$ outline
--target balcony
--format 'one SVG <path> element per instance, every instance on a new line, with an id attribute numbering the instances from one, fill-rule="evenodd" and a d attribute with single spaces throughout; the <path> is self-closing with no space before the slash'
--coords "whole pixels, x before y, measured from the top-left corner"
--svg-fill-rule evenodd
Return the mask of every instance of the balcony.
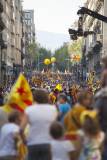
<path id="1" fill-rule="evenodd" d="M 14 47 L 15 45 L 15 40 L 12 36 L 11 41 L 11 47 Z"/>
<path id="2" fill-rule="evenodd" d="M 21 37 L 21 47 L 23 48 L 25 45 L 23 39 Z"/>
<path id="3" fill-rule="evenodd" d="M 13 0 L 11 0 L 10 4 L 11 2 L 11 8 L 14 8 L 14 4 Z"/>
<path id="4" fill-rule="evenodd" d="M 0 16 L 0 33 L 4 28 L 5 30 L 5 24 L 1 15 Z"/>
<path id="5" fill-rule="evenodd" d="M 92 42 L 89 47 L 88 49 L 87 56 L 88 57 L 92 57 L 96 54 L 100 54 L 100 53 L 102 49 L 102 43 L 99 41 L 95 41 L 97 42 Z"/>
<path id="6" fill-rule="evenodd" d="M 94 44 L 93 50 L 94 54 L 99 54 L 101 51 L 103 46 L 101 42 L 100 41 L 96 41 Z"/>
<path id="7" fill-rule="evenodd" d="M 0 1 L 0 13 L 4 12 L 3 11 L 3 3 L 4 2 Z"/>
<path id="8" fill-rule="evenodd" d="M 13 24 L 11 24 L 11 33 L 14 34 L 15 34 L 15 28 Z"/>
<path id="9" fill-rule="evenodd" d="M 21 53 L 21 58 L 22 60 L 25 59 L 25 55 L 22 51 Z"/>
<path id="10" fill-rule="evenodd" d="M 11 10 L 11 21 L 14 22 L 15 20 L 15 16 L 13 12 Z"/>
<path id="11" fill-rule="evenodd" d="M 103 43 L 103 34 L 97 34 L 97 39 L 95 40 L 100 42 Z"/>
<path id="12" fill-rule="evenodd" d="M 6 70 L 6 65 L 5 61 L 1 61 L 1 64 L 2 70 Z"/>
<path id="13" fill-rule="evenodd" d="M 3 49 L 7 48 L 6 40 L 5 42 L 3 38 L 3 33 L 0 33 L 0 43 L 1 49 Z"/>
<path id="14" fill-rule="evenodd" d="M 88 48 L 87 51 L 86 56 L 91 57 L 93 53 L 93 43 L 91 43 Z"/>

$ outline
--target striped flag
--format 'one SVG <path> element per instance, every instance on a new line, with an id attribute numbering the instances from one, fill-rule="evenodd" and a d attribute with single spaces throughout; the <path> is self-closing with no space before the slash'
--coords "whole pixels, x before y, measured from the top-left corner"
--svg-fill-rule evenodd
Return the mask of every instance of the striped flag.
<path id="1" fill-rule="evenodd" d="M 31 90 L 29 85 L 26 79 L 23 74 L 20 74 L 19 77 L 16 82 L 12 88 L 10 93 L 9 96 L 7 104 L 4 107 L 4 111 L 9 112 L 12 110 L 10 109 L 15 109 L 21 112 L 25 112 L 24 111 L 28 106 L 32 105 L 33 101 L 33 98 Z"/>

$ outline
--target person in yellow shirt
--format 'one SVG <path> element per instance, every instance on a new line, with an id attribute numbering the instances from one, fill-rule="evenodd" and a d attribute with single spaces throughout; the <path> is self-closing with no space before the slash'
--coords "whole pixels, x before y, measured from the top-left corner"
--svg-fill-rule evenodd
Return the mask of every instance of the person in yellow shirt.
<path id="1" fill-rule="evenodd" d="M 76 133 L 80 128 L 81 130 L 81 124 L 80 119 L 81 115 L 84 111 L 88 110 L 91 105 L 92 100 L 92 96 L 91 93 L 90 93 L 87 91 L 81 91 L 78 96 L 78 103 L 75 104 L 69 112 L 65 115 L 64 122 L 65 131 L 65 135 L 67 139 L 76 140 Z"/>

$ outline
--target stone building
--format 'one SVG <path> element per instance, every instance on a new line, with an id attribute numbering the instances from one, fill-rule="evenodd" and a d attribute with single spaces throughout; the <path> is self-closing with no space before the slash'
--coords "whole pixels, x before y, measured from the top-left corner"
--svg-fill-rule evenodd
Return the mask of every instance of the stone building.
<path id="1" fill-rule="evenodd" d="M 22 44 L 23 46 L 22 41 L 22 17 L 21 19 L 22 15 L 22 7 L 21 0 L 14 0 L 12 1 L 13 3 L 11 7 L 11 15 L 12 13 L 11 18 L 11 41 L 12 39 L 11 45 L 11 49 L 13 60 L 12 58 L 13 62 L 13 73 L 17 75 L 18 75 L 22 68 L 22 60 L 23 56 L 22 58 L 23 55 Z"/>
<path id="2" fill-rule="evenodd" d="M 103 54 L 106 54 L 107 56 L 107 23 L 104 23 L 103 26 Z M 107 18 L 107 0 L 104 0 L 104 14 Z"/>
<path id="3" fill-rule="evenodd" d="M 24 22 L 26 23 L 28 31 L 28 34 L 29 44 L 31 44 L 35 42 L 35 30 L 34 17 L 34 10 L 24 10 Z"/>
<path id="4" fill-rule="evenodd" d="M 28 59 L 29 59 L 28 55 L 29 55 L 28 51 L 29 43 L 28 30 L 28 25 L 27 27 L 26 23 L 23 18 L 24 18 L 23 14 L 22 12 L 22 17 L 23 21 L 22 30 L 23 33 L 22 38 L 22 44 L 23 56 L 22 61 L 24 69 L 28 63 Z"/>
<path id="5" fill-rule="evenodd" d="M 24 30 L 23 28 L 24 32 L 24 35 L 26 35 L 22 38 L 24 38 L 25 52 L 24 67 L 26 73 L 27 70 L 27 72 L 31 70 L 32 68 L 32 63 L 34 59 L 33 58 L 31 54 L 30 52 L 29 54 L 29 49 L 28 49 L 32 44 L 32 46 L 35 45 L 35 30 L 34 15 L 34 10 L 24 10 L 23 13 L 23 24 Z"/>
<path id="6" fill-rule="evenodd" d="M 103 22 L 99 20 L 88 15 L 85 15 L 84 18 L 84 30 L 87 31 L 91 31 L 95 32 L 93 34 L 88 36 L 85 38 L 84 39 L 83 54 L 85 58 L 86 67 L 86 71 L 87 73 L 91 71 L 95 71 L 98 76 L 101 71 L 101 67 L 100 63 L 103 52 L 103 47 L 104 43 L 103 42 L 104 38 L 103 23 Z M 103 15 L 104 13 L 104 1 L 102 0 L 87 0 L 85 4 L 85 7 Z"/>
<path id="7" fill-rule="evenodd" d="M 0 81 L 1 83 L 2 71 L 3 70 L 5 70 L 5 65 L 6 67 L 5 62 L 2 61 L 2 50 L 6 47 L 5 44 L 2 34 L 2 33 L 6 26 L 5 25 L 5 21 L 3 17 L 3 10 L 4 12 L 3 4 L 3 0 L 1 0 L 0 3 Z"/>
<path id="8" fill-rule="evenodd" d="M 5 27 L 0 33 L 0 37 L 4 43 L 4 44 L 1 48 L 1 79 L 2 81 L 12 77 L 14 74 L 16 77 L 16 73 L 18 74 L 21 69 L 21 58 L 22 50 L 21 46 L 22 30 L 22 26 L 21 15 L 22 9 L 21 0 L 0 0 L 0 3 L 2 3 L 3 10 L 1 14 L 0 20 L 1 22 L 1 19 L 4 21 Z M 0 23 L 0 24 L 1 25 L 3 23 Z"/>

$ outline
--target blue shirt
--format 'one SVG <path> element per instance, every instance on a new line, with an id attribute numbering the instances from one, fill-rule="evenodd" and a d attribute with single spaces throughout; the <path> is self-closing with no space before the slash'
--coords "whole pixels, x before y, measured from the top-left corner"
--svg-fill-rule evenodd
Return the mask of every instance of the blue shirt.
<path id="1" fill-rule="evenodd" d="M 66 104 L 59 104 L 59 108 L 58 106 L 59 110 L 60 114 L 61 112 L 61 120 L 63 120 L 63 119 L 66 114 L 71 108 L 70 104 L 68 103 L 64 103 Z"/>

